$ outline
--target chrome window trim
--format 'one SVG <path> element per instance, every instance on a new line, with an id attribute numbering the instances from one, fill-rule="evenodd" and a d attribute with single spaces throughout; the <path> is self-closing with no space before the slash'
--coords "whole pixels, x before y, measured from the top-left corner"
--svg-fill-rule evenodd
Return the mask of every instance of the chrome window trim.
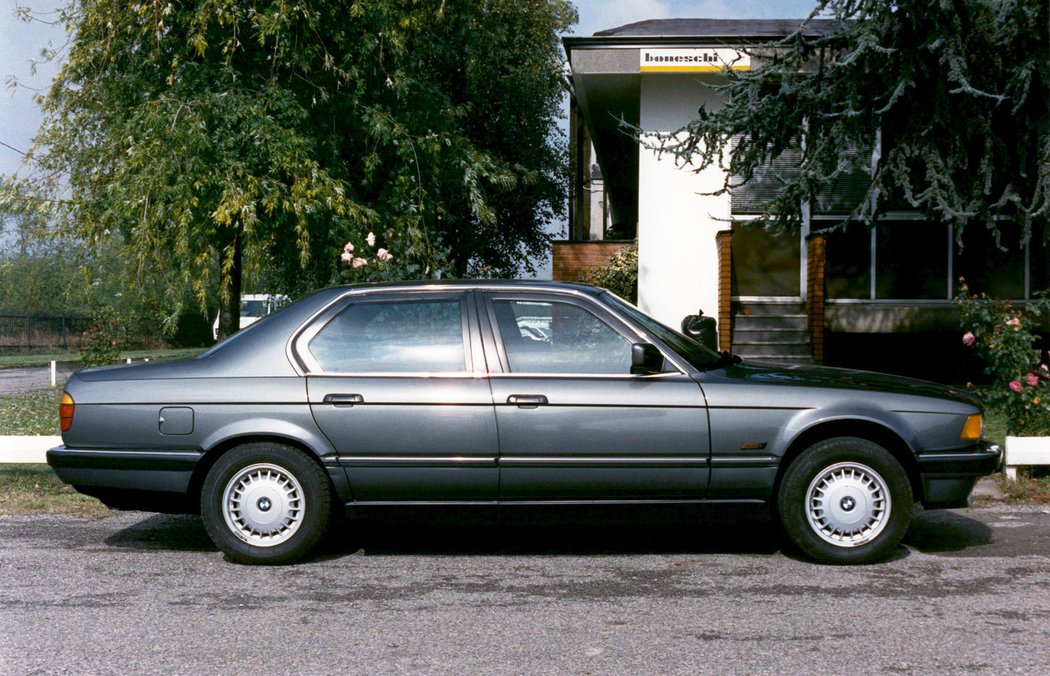
<path id="1" fill-rule="evenodd" d="M 349 288 L 333 298 L 302 322 L 285 344 L 285 355 L 298 376 L 317 375 L 336 375 L 324 373 L 316 363 L 314 369 L 310 369 L 305 359 L 300 356 L 299 342 L 303 335 L 322 315 L 349 298 L 356 296 L 422 293 L 445 292 L 451 294 L 467 294 L 481 291 L 512 292 L 545 293 L 583 298 L 590 298 L 592 302 L 596 302 L 596 294 L 569 288 L 552 289 L 539 282 L 535 284 L 522 283 L 506 284 L 473 284 L 467 283 L 453 286 L 445 284 L 421 283 L 417 285 L 410 285 L 390 287 L 359 287 Z M 480 304 L 476 304 L 476 313 L 481 314 Z M 344 377 L 362 375 L 356 374 L 338 374 Z M 468 341 L 468 347 L 472 347 L 472 341 Z M 470 374 L 459 374 L 466 378 Z M 381 375 L 390 375 L 385 372 Z"/>
<path id="2" fill-rule="evenodd" d="M 286 354 L 299 376 L 358 377 L 475 377 L 476 370 L 473 340 L 473 329 L 470 315 L 469 288 L 440 285 L 428 285 L 428 287 L 407 287 L 351 289 L 335 298 L 313 314 L 296 329 L 286 344 Z M 442 372 L 403 372 L 393 371 L 371 372 L 326 372 L 313 356 L 308 347 L 309 342 L 332 320 L 352 304 L 355 296 L 362 296 L 369 302 L 396 302 L 399 298 L 416 302 L 443 297 L 450 299 L 455 298 L 460 305 L 461 335 L 464 358 L 464 371 Z M 427 292 L 421 297 L 413 300 L 412 295 Z M 325 321 L 321 321 L 325 314 L 332 314 Z"/>
<path id="3" fill-rule="evenodd" d="M 673 351 L 666 349 L 661 342 L 644 333 L 630 321 L 602 302 L 600 296 L 581 293 L 573 290 L 525 289 L 514 287 L 508 290 L 483 288 L 479 290 L 479 314 L 484 313 L 502 372 L 489 371 L 489 376 L 548 377 L 586 378 L 591 377 L 635 379 L 672 375 L 687 375 L 688 371 L 682 365 Z M 518 300 L 526 302 L 566 302 L 562 300 L 551 300 L 548 296 L 567 295 L 574 296 L 572 303 L 589 312 L 630 343 L 637 342 L 631 340 L 631 334 L 640 341 L 652 344 L 660 351 L 665 360 L 676 370 L 655 374 L 552 373 L 541 372 L 519 373 L 511 372 L 499 328 L 494 313 L 493 303 L 498 300 Z M 605 315 L 615 320 L 615 325 L 606 320 Z M 600 312 L 592 312 L 592 306 L 596 306 Z"/>

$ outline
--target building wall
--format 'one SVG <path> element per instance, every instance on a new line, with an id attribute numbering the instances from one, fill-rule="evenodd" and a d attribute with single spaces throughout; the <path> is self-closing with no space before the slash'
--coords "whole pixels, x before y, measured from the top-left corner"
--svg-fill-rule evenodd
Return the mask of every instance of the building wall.
<path id="1" fill-rule="evenodd" d="M 643 147 L 639 151 L 639 194 L 638 215 L 640 307 L 669 326 L 677 327 L 684 316 L 701 310 L 714 317 L 718 309 L 718 254 L 716 233 L 729 229 L 730 203 L 728 195 L 714 197 L 702 195 L 722 188 L 725 173 L 715 166 L 697 174 L 691 167 L 679 167 L 674 159 Z M 691 74 L 646 74 L 641 78 L 640 127 L 647 133 L 672 132 L 686 125 L 695 115 L 700 104 L 712 109 L 720 105 L 718 95 L 701 81 L 714 77 Z"/>
<path id="2" fill-rule="evenodd" d="M 614 253 L 623 247 L 634 243 L 630 241 L 614 240 L 593 241 L 553 241 L 552 270 L 552 280 L 557 281 L 575 282 L 580 281 L 586 282 L 588 274 L 593 268 L 607 264 Z"/>

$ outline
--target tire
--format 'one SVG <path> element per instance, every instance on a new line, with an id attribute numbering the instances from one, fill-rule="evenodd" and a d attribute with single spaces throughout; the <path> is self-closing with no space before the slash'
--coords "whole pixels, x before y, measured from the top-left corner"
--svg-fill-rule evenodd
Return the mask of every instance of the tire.
<path id="1" fill-rule="evenodd" d="M 221 456 L 205 478 L 201 494 L 201 515 L 210 538 L 231 562 L 246 564 L 288 564 L 305 557 L 325 535 L 332 518 L 332 490 L 329 478 L 321 467 L 301 450 L 275 443 L 252 443 L 235 448 Z"/>
<path id="2" fill-rule="evenodd" d="M 884 559 L 893 552 L 907 531 L 911 518 L 913 499 L 910 482 L 904 468 L 885 448 L 861 438 L 841 437 L 822 441 L 804 451 L 786 470 L 776 499 L 781 523 L 788 538 L 803 553 L 818 562 L 832 564 L 864 564 Z"/>

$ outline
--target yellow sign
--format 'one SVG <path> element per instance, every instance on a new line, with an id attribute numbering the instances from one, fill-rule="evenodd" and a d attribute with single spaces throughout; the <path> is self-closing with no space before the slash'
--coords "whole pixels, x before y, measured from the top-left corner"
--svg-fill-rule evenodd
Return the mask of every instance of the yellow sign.
<path id="1" fill-rule="evenodd" d="M 640 72 L 686 73 L 709 72 L 720 72 L 727 68 L 738 71 L 750 70 L 750 55 L 731 48 L 684 48 L 680 49 L 640 49 Z"/>

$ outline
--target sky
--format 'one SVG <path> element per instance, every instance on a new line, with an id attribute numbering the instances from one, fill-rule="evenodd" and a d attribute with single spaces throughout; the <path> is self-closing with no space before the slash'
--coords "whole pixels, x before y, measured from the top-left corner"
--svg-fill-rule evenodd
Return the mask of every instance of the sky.
<path id="1" fill-rule="evenodd" d="M 55 10 L 64 4 L 63 0 L 0 0 L 0 81 L 4 86 L 0 88 L 0 174 L 25 173 L 20 152 L 28 149 L 41 121 L 41 114 L 34 100 L 34 94 L 45 91 L 58 68 L 55 63 L 39 63 L 36 74 L 32 73 L 33 61 L 41 61 L 41 51 L 51 46 L 61 48 L 67 38 L 60 27 L 49 25 L 44 21 L 53 19 Z M 576 0 L 580 21 L 571 34 L 585 37 L 597 31 L 648 19 L 681 18 L 799 18 L 807 15 L 815 0 L 783 0 L 779 2 L 755 0 Z M 15 16 L 18 7 L 29 7 L 40 20 L 26 23 Z M 7 87 L 13 78 L 19 83 L 15 88 Z"/>

